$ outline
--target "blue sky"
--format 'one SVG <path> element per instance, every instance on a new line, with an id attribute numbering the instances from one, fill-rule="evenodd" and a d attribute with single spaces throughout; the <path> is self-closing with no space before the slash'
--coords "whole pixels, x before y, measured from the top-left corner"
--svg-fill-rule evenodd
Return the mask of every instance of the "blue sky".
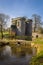
<path id="1" fill-rule="evenodd" d="M 10 16 L 11 17 L 16 17 L 20 16 L 18 17 L 23 16 L 27 16 L 29 18 L 33 17 L 32 16 L 32 14 L 37 14 L 41 16 L 43 21 L 43 0 L 0 0 L 0 13 L 4 13 Z"/>

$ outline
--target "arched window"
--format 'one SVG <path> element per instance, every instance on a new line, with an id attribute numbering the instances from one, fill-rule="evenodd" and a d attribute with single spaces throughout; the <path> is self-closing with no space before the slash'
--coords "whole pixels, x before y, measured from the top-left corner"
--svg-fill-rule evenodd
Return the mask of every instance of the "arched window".
<path id="1" fill-rule="evenodd" d="M 17 23 L 17 26 L 19 26 L 19 20 Z"/>

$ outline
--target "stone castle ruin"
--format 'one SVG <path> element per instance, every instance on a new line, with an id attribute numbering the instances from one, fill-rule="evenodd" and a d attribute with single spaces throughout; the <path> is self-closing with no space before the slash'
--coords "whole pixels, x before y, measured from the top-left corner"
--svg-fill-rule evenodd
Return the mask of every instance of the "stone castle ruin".
<path id="1" fill-rule="evenodd" d="M 14 33 L 16 33 L 16 36 L 21 37 L 18 39 L 25 39 L 32 40 L 32 20 L 30 19 L 26 19 L 22 17 L 17 17 L 19 18 L 13 18 L 12 20 L 11 31 Z"/>

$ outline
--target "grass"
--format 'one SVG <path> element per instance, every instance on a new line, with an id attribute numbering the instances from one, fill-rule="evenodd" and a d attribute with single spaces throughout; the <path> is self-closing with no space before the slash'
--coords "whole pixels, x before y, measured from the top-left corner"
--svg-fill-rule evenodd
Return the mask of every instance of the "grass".
<path id="1" fill-rule="evenodd" d="M 36 55 L 37 56 L 32 57 L 30 64 L 31 65 L 43 65 L 43 38 L 37 38 L 31 42 L 35 44 L 33 45 L 37 45 L 39 49 L 40 52 Z"/>
<path id="2" fill-rule="evenodd" d="M 43 44 L 43 39 L 41 38 L 37 38 L 31 42 L 34 42 L 32 43 L 38 44 L 36 43 L 40 44 Z"/>
<path id="3" fill-rule="evenodd" d="M 33 57 L 32 58 L 30 64 L 31 65 L 43 65 L 43 52 L 40 52 L 39 54 Z"/>

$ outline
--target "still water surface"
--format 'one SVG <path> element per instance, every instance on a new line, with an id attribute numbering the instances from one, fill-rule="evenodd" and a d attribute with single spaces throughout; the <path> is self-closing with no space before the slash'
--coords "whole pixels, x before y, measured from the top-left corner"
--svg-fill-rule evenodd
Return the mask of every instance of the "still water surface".
<path id="1" fill-rule="evenodd" d="M 10 46 L 5 46 L 5 47 L 1 55 L 3 59 L 2 61 L 0 58 L 0 65 L 29 65 L 29 63 L 32 57 L 32 55 L 27 55 L 22 57 L 18 57 L 14 55 L 12 55 L 11 51 L 12 53 L 11 48 Z"/>
<path id="2" fill-rule="evenodd" d="M 17 58 L 16 56 L 12 56 L 12 57 L 6 59 L 0 60 L 0 65 L 29 65 L 30 60 L 32 56 L 30 55 L 28 55 L 22 58 Z"/>

